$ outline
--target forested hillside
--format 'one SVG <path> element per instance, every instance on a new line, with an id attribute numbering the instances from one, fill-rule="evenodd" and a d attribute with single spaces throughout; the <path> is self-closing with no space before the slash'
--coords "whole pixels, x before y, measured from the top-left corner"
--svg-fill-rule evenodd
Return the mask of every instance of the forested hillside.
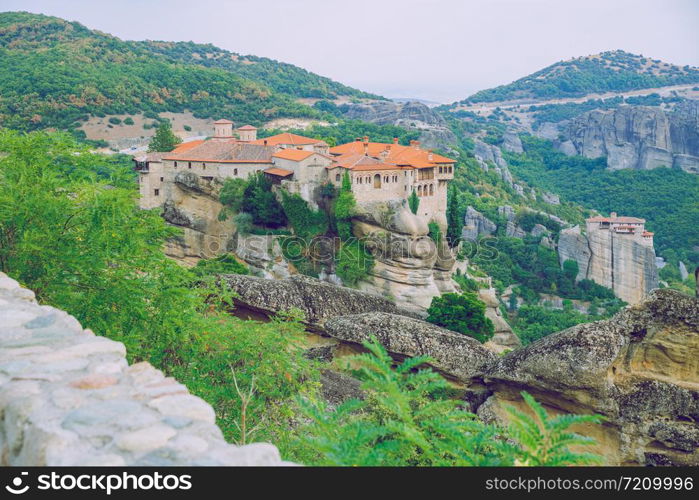
<path id="1" fill-rule="evenodd" d="M 699 256 L 695 250 L 699 242 L 699 206 L 696 201 L 699 191 L 699 177 L 677 169 L 659 168 L 651 170 L 606 170 L 606 158 L 590 159 L 577 156 L 569 157 L 555 150 L 549 141 L 523 135 L 524 154 L 507 153 L 506 156 L 514 174 L 533 185 L 559 193 L 567 199 L 607 213 L 614 211 L 647 219 L 647 228 L 656 233 L 655 240 L 656 251 L 662 255 L 679 258 L 699 265 Z"/>
<path id="2" fill-rule="evenodd" d="M 0 13 L 0 125 L 8 128 L 27 130 L 50 127 L 73 129 L 93 115 L 125 114 L 192 111 L 196 117 L 207 118 L 234 115 L 238 121 L 256 125 L 273 118 L 290 116 L 323 118 L 323 112 L 297 102 L 298 97 L 375 97 L 294 66 L 251 56 L 240 56 L 211 46 L 190 43 L 142 42 L 123 41 L 115 37 L 58 18 L 19 12 Z"/>
<path id="3" fill-rule="evenodd" d="M 459 104 L 533 98 L 577 97 L 593 93 L 624 91 L 681 84 L 699 83 L 699 68 L 687 66 L 680 67 L 620 50 L 616 50 L 556 63 L 543 69 L 509 84 L 481 91 L 460 102 Z"/>

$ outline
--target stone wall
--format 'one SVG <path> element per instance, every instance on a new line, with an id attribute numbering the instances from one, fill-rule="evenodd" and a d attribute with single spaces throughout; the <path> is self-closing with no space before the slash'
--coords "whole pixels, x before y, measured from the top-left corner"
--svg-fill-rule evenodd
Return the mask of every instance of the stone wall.
<path id="1" fill-rule="evenodd" d="M 60 310 L 37 304 L 31 291 L 20 287 L 17 282 L 0 273 L 0 464 L 4 466 L 136 465 L 149 466 L 192 465 L 283 465 L 275 446 L 261 443 L 238 447 L 225 442 L 210 405 L 189 393 L 186 387 L 144 362 L 128 365 L 124 345 L 99 336 L 81 326 L 75 318 Z"/>

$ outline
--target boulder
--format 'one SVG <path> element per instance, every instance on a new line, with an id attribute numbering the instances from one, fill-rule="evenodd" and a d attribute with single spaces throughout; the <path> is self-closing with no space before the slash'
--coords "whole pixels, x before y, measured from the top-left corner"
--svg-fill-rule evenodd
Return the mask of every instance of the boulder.
<path id="1" fill-rule="evenodd" d="M 474 375 L 488 363 L 494 361 L 496 356 L 475 339 L 436 326 L 421 320 L 393 314 L 375 312 L 342 316 L 328 320 L 325 324 L 325 331 L 332 337 L 356 344 L 360 344 L 368 340 L 373 336 L 391 353 L 406 357 L 427 356 L 431 358 L 429 364 L 446 375 L 463 381 Z"/>
<path id="2" fill-rule="evenodd" d="M 466 241 L 476 241 L 480 236 L 493 234 L 497 228 L 496 224 L 472 207 L 470 205 L 467 209 L 464 220 L 464 225 L 462 231 L 462 238 Z"/>
<path id="3" fill-rule="evenodd" d="M 603 454 L 608 464 L 643 465 L 659 462 L 680 465 L 699 465 L 699 300 L 669 289 L 653 290 L 647 300 L 636 306 L 628 307 L 609 320 L 579 325 L 548 336 L 521 349 L 513 351 L 489 364 L 473 380 L 473 391 L 478 387 L 489 397 L 481 413 L 497 420 L 506 419 L 505 405 L 523 406 L 519 392 L 524 390 L 532 394 L 553 413 L 594 413 L 603 415 L 606 419 L 602 425 L 588 425 L 578 431 L 596 438 L 598 442 L 597 451 Z M 474 401 L 483 396 L 471 397 Z"/>

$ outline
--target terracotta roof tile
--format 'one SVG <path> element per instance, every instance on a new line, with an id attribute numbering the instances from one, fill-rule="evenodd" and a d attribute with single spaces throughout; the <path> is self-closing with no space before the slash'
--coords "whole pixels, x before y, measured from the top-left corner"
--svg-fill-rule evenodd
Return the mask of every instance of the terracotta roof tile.
<path id="1" fill-rule="evenodd" d="M 286 177 L 290 175 L 293 175 L 293 171 L 288 170 L 274 167 L 270 168 L 264 169 L 264 173 L 273 175 L 281 177 Z"/>
<path id="2" fill-rule="evenodd" d="M 323 141 L 302 136 L 290 133 L 283 133 L 253 141 L 252 140 L 251 144 L 267 145 L 272 146 L 288 144 L 291 145 L 300 145 L 323 144 Z"/>
<path id="3" fill-rule="evenodd" d="M 296 161 L 301 161 L 315 154 L 313 151 L 309 151 L 293 149 L 282 149 L 274 154 L 273 157 Z"/>
<path id="4" fill-rule="evenodd" d="M 240 127 L 236 130 L 257 130 L 257 128 L 253 126 L 249 125 L 245 125 L 245 126 Z"/>
<path id="5" fill-rule="evenodd" d="M 331 154 L 337 155 L 358 154 L 366 154 L 372 157 L 381 158 L 381 162 L 404 166 L 408 166 L 416 168 L 427 168 L 436 166 L 440 164 L 454 164 L 455 160 L 412 146 L 405 146 L 393 143 L 381 143 L 371 142 L 355 141 L 348 143 L 336 146 L 330 149 Z"/>
<path id="6" fill-rule="evenodd" d="M 184 151 L 176 150 L 163 158 L 169 160 L 223 162 L 230 163 L 271 163 L 271 159 L 276 149 L 270 146 L 262 146 L 254 144 L 239 142 L 233 139 L 211 139 L 202 142 L 198 145 Z"/>

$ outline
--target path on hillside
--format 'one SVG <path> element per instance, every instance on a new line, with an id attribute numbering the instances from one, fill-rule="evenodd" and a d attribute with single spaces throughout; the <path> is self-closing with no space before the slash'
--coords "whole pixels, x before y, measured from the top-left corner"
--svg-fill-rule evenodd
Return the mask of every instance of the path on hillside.
<path id="1" fill-rule="evenodd" d="M 668 96 L 673 92 L 677 92 L 684 91 L 688 97 L 699 97 L 699 91 L 691 90 L 699 85 L 695 84 L 687 84 L 644 89 L 621 92 L 594 93 L 579 97 L 547 99 L 537 99 L 533 98 L 505 101 L 501 101 L 477 103 L 470 105 L 459 105 L 450 111 L 456 111 L 460 110 L 481 113 L 489 114 L 497 108 L 504 109 L 509 109 L 521 106 L 573 103 L 581 103 L 593 99 L 606 99 L 620 96 L 624 97 L 641 96 L 656 93 L 662 96 Z"/>

